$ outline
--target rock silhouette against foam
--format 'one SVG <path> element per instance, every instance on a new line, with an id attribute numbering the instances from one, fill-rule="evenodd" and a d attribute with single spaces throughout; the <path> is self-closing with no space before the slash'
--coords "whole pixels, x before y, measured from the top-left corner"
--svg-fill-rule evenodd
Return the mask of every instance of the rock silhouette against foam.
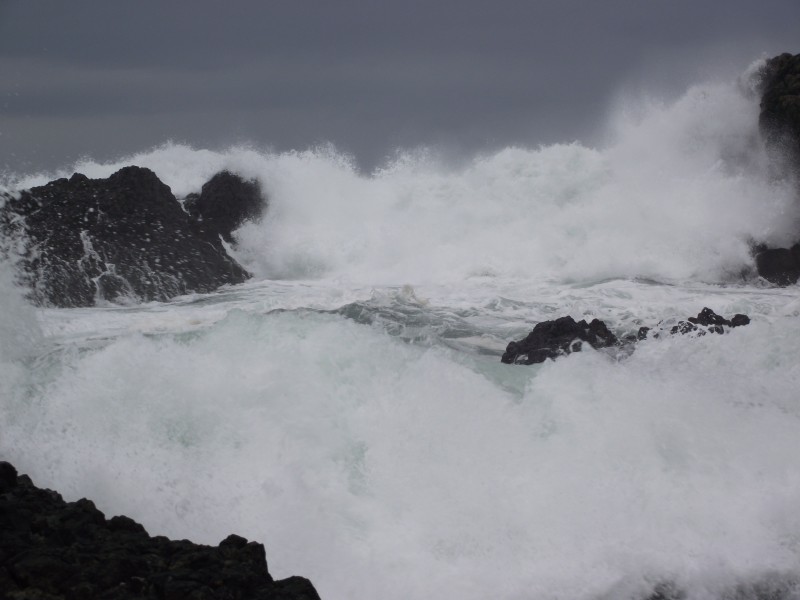
<path id="1" fill-rule="evenodd" d="M 584 320 L 576 322 L 570 315 L 553 320 L 538 323 L 526 338 L 509 343 L 500 361 L 509 364 L 535 364 L 581 351 L 585 342 L 596 349 L 618 346 L 626 346 L 631 352 L 634 343 L 647 339 L 650 335 L 651 327 L 640 327 L 637 334 L 627 336 L 620 340 L 611 332 L 603 321 L 595 319 L 588 323 Z M 704 307 L 697 316 L 680 321 L 669 330 L 671 335 L 693 333 L 696 337 L 712 333 L 725 334 L 725 327 L 731 328 L 750 324 L 750 318 L 743 314 L 737 314 L 730 320 L 716 314 L 710 308 Z M 655 332 L 652 337 L 658 338 L 661 332 Z"/>
<path id="2" fill-rule="evenodd" d="M 759 275 L 772 283 L 783 286 L 795 284 L 800 278 L 800 242 L 790 248 L 764 249 L 757 253 L 755 257 L 757 270 Z"/>
<path id="3" fill-rule="evenodd" d="M 258 182 L 254 180 L 249 181 L 227 171 L 222 171 L 213 176 L 208 182 L 203 185 L 200 193 L 187 196 L 183 206 L 201 226 L 210 232 L 221 237 L 229 243 L 234 243 L 232 233 L 246 221 L 259 219 L 266 208 L 266 199 Z"/>
<path id="4" fill-rule="evenodd" d="M 696 317 L 690 317 L 685 321 L 681 321 L 670 329 L 670 334 L 685 334 L 695 332 L 700 336 L 710 333 L 722 334 L 726 333 L 724 327 L 733 328 L 750 324 L 750 319 L 747 315 L 741 314 L 737 314 L 729 320 L 715 313 L 709 308 L 705 307 Z"/>
<path id="5" fill-rule="evenodd" d="M 760 105 L 759 128 L 767 145 L 789 154 L 794 161 L 795 170 L 800 164 L 796 161 L 800 160 L 800 54 L 794 55 L 784 53 L 767 61 L 762 72 L 762 80 L 761 84 L 762 94 Z"/>
<path id="6" fill-rule="evenodd" d="M 590 324 L 583 320 L 576 322 L 570 315 L 555 320 L 538 323 L 527 337 L 522 340 L 509 343 L 500 361 L 510 364 L 534 364 L 539 363 L 581 350 L 584 341 L 594 348 L 602 348 L 617 345 L 618 341 L 616 337 L 607 327 L 604 322 L 595 318 Z"/>
<path id="7" fill-rule="evenodd" d="M 227 254 L 217 235 L 198 225 L 181 207 L 169 188 L 150 170 L 132 166 L 123 168 L 106 179 L 91 179 L 76 173 L 69 179 L 60 179 L 23 192 L 15 197 L 6 195 L 4 206 L 0 212 L 0 226 L 8 237 L 16 238 L 23 254 L 19 264 L 24 282 L 30 286 L 32 299 L 38 304 L 62 307 L 91 306 L 99 300 L 117 300 L 125 298 L 142 301 L 163 301 L 185 293 L 210 292 L 225 284 L 241 283 L 249 277 L 249 273 Z"/>
<path id="8" fill-rule="evenodd" d="M 215 547 L 195 544 L 186 540 L 174 541 L 162 536 L 151 537 L 140 524 L 125 516 L 115 516 L 108 520 L 87 498 L 67 503 L 54 491 L 37 488 L 26 475 L 19 476 L 9 463 L 0 463 L 0 597 L 22 599 L 48 599 L 106 598 L 110 600 L 145 599 L 296 600 L 320 600 L 317 592 L 307 579 L 295 576 L 275 582 L 268 572 L 264 546 L 232 534 Z"/>
<path id="9" fill-rule="evenodd" d="M 779 173 L 783 176 L 794 177 L 800 181 L 800 54 L 794 55 L 786 53 L 766 61 L 762 74 L 759 125 L 760 131 Z M 790 285 L 796 283 L 800 277 L 800 232 L 797 233 L 798 242 L 788 249 L 784 248 L 773 249 L 759 248 L 755 256 L 757 270 L 760 276 L 777 285 Z"/>

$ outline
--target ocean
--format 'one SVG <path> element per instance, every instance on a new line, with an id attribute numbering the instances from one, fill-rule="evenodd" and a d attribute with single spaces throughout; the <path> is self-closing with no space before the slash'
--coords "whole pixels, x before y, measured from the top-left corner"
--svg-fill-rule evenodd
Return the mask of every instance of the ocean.
<path id="1" fill-rule="evenodd" d="M 331 145 L 282 154 L 244 145 L 214 152 L 171 143 L 111 162 L 86 159 L 55 173 L 4 173 L 2 187 L 19 190 L 77 172 L 103 178 L 129 163 L 150 168 L 181 198 L 224 168 L 259 180 L 270 199 L 265 218 L 240 228 L 232 254 L 255 275 L 247 284 L 166 302 L 73 309 L 34 308 L 25 301 L 7 264 L 0 271 L 0 456 L 70 500 L 89 496 L 107 516 L 126 513 L 152 533 L 214 545 L 231 532 L 264 543 L 272 576 L 308 576 L 325 600 L 644 598 L 659 586 L 672 585 L 689 599 L 800 597 L 800 296 L 797 286 L 776 289 L 754 276 L 752 243 L 788 244 L 800 227 L 794 184 L 776 176 L 758 134 L 758 96 L 741 81 L 698 83 L 678 98 L 631 103 L 609 117 L 607 143 L 593 148 L 577 142 L 537 147 L 510 147 L 455 161 L 426 150 L 400 151 L 368 174 Z M 562 316 L 603 319 L 617 335 L 695 315 L 706 305 L 725 317 L 745 312 L 753 323 L 722 335 L 668 336 L 639 342 L 633 352 L 591 349 L 532 367 L 499 363 L 507 342 L 524 337 L 537 322 Z"/>

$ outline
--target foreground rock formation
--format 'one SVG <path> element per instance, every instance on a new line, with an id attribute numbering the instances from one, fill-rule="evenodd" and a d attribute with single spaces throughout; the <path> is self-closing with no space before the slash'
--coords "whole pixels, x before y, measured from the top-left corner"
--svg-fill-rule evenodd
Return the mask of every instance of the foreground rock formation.
<path id="1" fill-rule="evenodd" d="M 577 322 L 571 317 L 567 316 L 537 324 L 528 336 L 521 340 L 510 342 L 501 358 L 501 362 L 509 364 L 535 364 L 581 351 L 585 342 L 595 349 L 624 346 L 652 337 L 657 338 L 662 335 L 662 331 L 671 335 L 692 333 L 696 336 L 702 336 L 708 333 L 724 334 L 726 329 L 750 324 L 748 315 L 737 314 L 729 320 L 715 313 L 706 306 L 697 316 L 682 320 L 668 329 L 660 329 L 651 333 L 651 328 L 641 326 L 636 335 L 631 335 L 620 340 L 611 332 L 603 321 L 595 319 L 588 323 L 584 320 Z"/>
<path id="2" fill-rule="evenodd" d="M 787 53 L 768 60 L 762 73 L 759 127 L 762 136 L 780 173 L 784 176 L 792 177 L 800 181 L 800 54 L 794 56 Z M 796 283 L 800 277 L 800 232 L 798 232 L 798 241 L 790 248 L 780 248 L 774 249 L 759 247 L 756 252 L 756 265 L 759 275 L 771 282 L 780 285 L 790 285 Z"/>
<path id="3" fill-rule="evenodd" d="M 248 272 L 228 255 L 219 238 L 220 226 L 210 227 L 187 214 L 167 186 L 151 170 L 133 166 L 123 168 L 106 179 L 91 179 L 79 174 L 0 199 L 0 233 L 17 242 L 23 283 L 30 287 L 32 300 L 37 304 L 61 307 L 91 306 L 100 301 L 164 301 L 181 294 L 212 291 L 223 285 L 240 283 L 249 278 Z M 203 205 L 204 214 L 215 214 L 212 201 L 224 203 L 223 191 L 219 191 Z M 227 173 L 225 180 L 228 189 L 235 189 L 235 178 L 244 186 L 250 185 Z"/>
<path id="4" fill-rule="evenodd" d="M 113 600 L 133 599 L 320 600 L 317 592 L 307 579 L 295 576 L 275 582 L 268 572 L 264 546 L 232 534 L 215 547 L 194 544 L 186 540 L 174 541 L 161 536 L 150 537 L 141 525 L 127 517 L 117 516 L 107 520 L 91 501 L 84 499 L 68 503 L 56 492 L 35 487 L 27 475 L 18 476 L 13 466 L 6 462 L 0 462 L 0 598 L 48 600 L 102 598 Z"/>

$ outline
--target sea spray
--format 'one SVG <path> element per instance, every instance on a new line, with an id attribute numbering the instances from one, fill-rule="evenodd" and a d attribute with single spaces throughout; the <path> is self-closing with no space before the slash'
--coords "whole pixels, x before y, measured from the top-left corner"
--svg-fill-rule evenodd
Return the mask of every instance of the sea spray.
<path id="1" fill-rule="evenodd" d="M 9 260 L 0 260 L 0 412 L 2 416 L 0 427 L 0 458 L 13 453 L 20 459 L 19 464 L 26 467 L 36 463 L 38 459 L 32 455 L 22 457 L 15 453 L 13 448 L 18 418 L 27 419 L 30 414 L 36 411 L 32 407 L 36 402 L 31 368 L 36 361 L 38 355 L 44 351 L 44 340 L 35 311 L 23 298 L 23 291 L 17 284 L 13 267 Z"/>
<path id="2" fill-rule="evenodd" d="M 30 357 L 38 350 L 38 346 L 42 340 L 42 334 L 34 308 L 24 300 L 24 289 L 18 285 L 13 265 L 9 259 L 0 259 L 0 320 L 0 361 L 5 362 L 19 361 Z"/>
<path id="3" fill-rule="evenodd" d="M 4 451 L 13 457 L 36 456 L 39 477 L 71 496 L 90 494 L 105 508 L 141 519 L 153 532 L 213 543 L 233 529 L 266 542 L 271 568 L 279 576 L 303 572 L 330 598 L 421 598 L 433 592 L 450 597 L 591 597 L 624 580 L 672 577 L 688 586 L 703 573 L 724 582 L 796 566 L 800 523 L 794 515 L 800 496 L 800 476 L 793 461 L 800 449 L 800 411 L 795 400 L 800 373 L 794 366 L 800 335 L 794 319 L 770 316 L 725 336 L 647 341 L 622 363 L 591 351 L 526 371 L 475 355 L 459 356 L 447 347 L 410 344 L 334 315 L 297 311 L 261 314 L 235 310 L 221 321 L 191 333 L 119 336 L 78 354 L 65 348 L 61 373 L 41 388 L 36 403 L 4 417 Z M 517 392 L 494 384 L 509 368 L 525 377 Z"/>
<path id="4" fill-rule="evenodd" d="M 34 311 L 24 305 L 8 274 L 2 286 L 0 453 L 70 499 L 89 496 L 109 515 L 123 513 L 142 521 L 150 532 L 214 543 L 233 531 L 266 544 L 271 573 L 308 575 L 326 600 L 446 598 L 642 598 L 658 586 L 674 585 L 692 599 L 727 597 L 758 597 L 760 581 L 791 594 L 800 577 L 800 473 L 796 458 L 800 453 L 800 331 L 797 288 L 767 289 L 741 280 L 752 240 L 777 241 L 796 225 L 790 189 L 770 179 L 755 131 L 757 106 L 732 84 L 695 86 L 677 101 L 618 113 L 613 143 L 598 149 L 572 144 L 500 150 L 457 167 L 445 167 L 423 154 L 408 153 L 368 175 L 330 148 L 278 154 L 243 147 L 214 152 L 170 144 L 112 163 L 84 162 L 56 174 L 12 177 L 11 187 L 22 188 L 77 170 L 101 178 L 130 163 L 151 168 L 182 197 L 223 167 L 260 180 L 272 200 L 265 220 L 239 230 L 237 253 L 257 275 L 256 281 L 212 294 L 141 306 Z M 705 305 L 722 314 L 747 313 L 754 322 L 722 336 L 648 338 L 629 357 L 590 350 L 529 368 L 499 363 L 504 344 L 525 334 L 538 321 L 564 315 L 605 320 L 617 335 L 699 311 Z"/>
<path id="5" fill-rule="evenodd" d="M 478 157 L 459 167 L 446 167 L 426 153 L 405 153 L 370 174 L 362 174 L 352 160 L 329 147 L 279 154 L 240 147 L 217 153 L 170 144 L 110 164 L 85 161 L 73 167 L 91 177 L 106 176 L 123 165 L 132 163 L 151 168 L 180 196 L 194 191 L 215 172 L 226 168 L 260 180 L 270 199 L 270 208 L 263 222 L 244 226 L 238 233 L 238 256 L 261 279 L 339 278 L 361 284 L 452 281 L 481 276 L 547 278 L 563 282 L 619 277 L 644 277 L 664 281 L 695 279 L 717 283 L 739 280 L 752 264 L 751 249 L 753 242 L 784 243 L 799 226 L 791 185 L 769 178 L 765 153 L 757 134 L 757 101 L 732 83 L 697 85 L 671 104 L 650 102 L 635 109 L 622 105 L 610 122 L 611 142 L 601 150 L 574 144 L 529 148 L 509 148 Z M 17 179 L 16 186 L 28 186 L 52 178 L 53 174 Z"/>

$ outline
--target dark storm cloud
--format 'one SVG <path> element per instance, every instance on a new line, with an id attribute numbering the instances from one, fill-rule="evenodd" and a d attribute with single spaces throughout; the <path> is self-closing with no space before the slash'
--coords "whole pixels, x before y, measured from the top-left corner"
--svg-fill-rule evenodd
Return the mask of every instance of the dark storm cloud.
<path id="1" fill-rule="evenodd" d="M 0 1 L 0 163 L 15 168 L 50 167 L 88 153 L 98 158 L 139 150 L 172 138 L 200 145 L 217 145 L 245 139 L 283 149 L 329 140 L 356 154 L 363 164 L 372 165 L 398 145 L 439 144 L 465 152 L 512 143 L 534 143 L 590 137 L 620 85 L 650 85 L 673 92 L 712 68 L 734 73 L 763 52 L 799 51 L 796 31 L 800 20 L 800 3 L 794 0 L 708 2 L 616 0 L 389 2 L 227 2 L 204 0 L 188 2 Z"/>

